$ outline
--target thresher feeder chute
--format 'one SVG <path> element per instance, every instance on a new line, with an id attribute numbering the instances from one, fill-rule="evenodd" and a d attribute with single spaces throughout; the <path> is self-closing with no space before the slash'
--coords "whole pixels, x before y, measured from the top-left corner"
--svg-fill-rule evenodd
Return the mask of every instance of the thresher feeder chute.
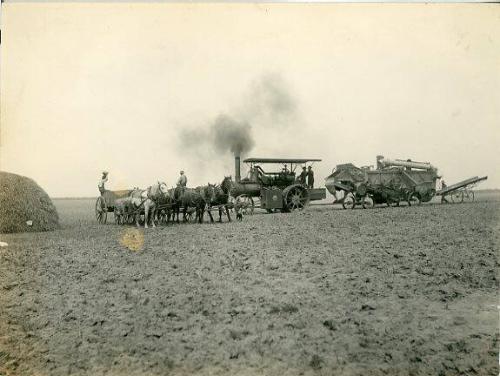
<path id="1" fill-rule="evenodd" d="M 442 196 L 442 202 L 448 202 L 445 197 L 449 197 L 453 203 L 470 202 L 474 202 L 474 192 L 472 189 L 475 185 L 482 181 L 486 180 L 489 177 L 485 176 L 481 177 L 475 176 L 452 185 L 443 188 L 436 193 L 436 195 Z"/>
<path id="2" fill-rule="evenodd" d="M 310 166 L 315 162 L 322 161 L 319 159 L 303 159 L 291 158 L 287 159 L 275 158 L 248 158 L 243 161 L 248 167 L 248 174 L 243 178 L 241 178 L 240 169 L 240 159 L 237 155 L 235 159 L 235 182 L 231 194 L 238 200 L 247 202 L 253 210 L 256 199 L 260 200 L 260 208 L 264 209 L 270 212 L 278 211 L 287 212 L 303 208 L 308 205 L 310 201 L 319 200 L 326 198 L 326 190 L 323 188 L 308 188 L 304 183 L 300 181 L 296 172 L 297 167 L 304 166 Z M 270 165 L 280 165 L 283 167 L 278 171 L 269 171 L 266 167 Z M 263 164 L 267 169 L 262 168 Z"/>

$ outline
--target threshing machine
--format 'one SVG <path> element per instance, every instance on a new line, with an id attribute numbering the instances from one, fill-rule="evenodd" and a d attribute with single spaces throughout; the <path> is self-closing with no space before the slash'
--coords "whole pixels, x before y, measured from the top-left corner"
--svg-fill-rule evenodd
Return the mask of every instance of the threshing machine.
<path id="1" fill-rule="evenodd" d="M 361 205 L 365 208 L 370 208 L 377 204 L 386 204 L 390 206 L 399 206 L 400 202 L 407 202 L 410 206 L 430 201 L 436 193 L 436 182 L 438 178 L 437 169 L 427 162 L 416 162 L 409 160 L 393 160 L 387 159 L 382 156 L 377 156 L 377 165 L 376 170 L 371 167 L 363 167 L 359 168 L 350 163 L 337 165 L 330 176 L 326 177 L 325 186 L 336 197 L 338 191 L 344 191 L 344 196 L 341 201 L 344 208 L 353 208 L 357 205 Z"/>

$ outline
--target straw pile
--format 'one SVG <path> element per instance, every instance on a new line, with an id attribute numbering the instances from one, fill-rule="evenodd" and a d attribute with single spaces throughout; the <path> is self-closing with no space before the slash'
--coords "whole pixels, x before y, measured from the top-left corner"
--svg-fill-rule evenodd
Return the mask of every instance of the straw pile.
<path id="1" fill-rule="evenodd" d="M 30 232 L 47 231 L 53 230 L 59 227 L 59 218 L 55 207 L 46 192 L 31 179 L 26 177 L 10 173 L 0 171 L 0 233 Z"/>

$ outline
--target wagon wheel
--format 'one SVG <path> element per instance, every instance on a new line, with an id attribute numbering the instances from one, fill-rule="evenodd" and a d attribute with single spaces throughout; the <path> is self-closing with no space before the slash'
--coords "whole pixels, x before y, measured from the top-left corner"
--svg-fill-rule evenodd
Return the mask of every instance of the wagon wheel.
<path id="1" fill-rule="evenodd" d="M 285 199 L 285 206 L 287 210 L 291 211 L 301 209 L 303 209 L 309 200 L 309 196 L 308 192 L 304 187 L 300 186 L 295 186 L 286 192 Z"/>
<path id="2" fill-rule="evenodd" d="M 362 207 L 365 209 L 370 209 L 374 207 L 374 200 L 369 196 L 364 196 L 362 200 Z"/>
<path id="3" fill-rule="evenodd" d="M 409 194 L 408 199 L 408 205 L 411 206 L 417 206 L 421 204 L 421 201 L 419 196 L 418 193 L 414 192 L 413 192 Z"/>
<path id="4" fill-rule="evenodd" d="M 453 203 L 462 203 L 464 200 L 464 192 L 460 190 L 457 190 L 451 194 L 451 199 Z"/>
<path id="5" fill-rule="evenodd" d="M 343 200 L 342 205 L 343 208 L 346 209 L 354 209 L 356 202 L 354 195 L 351 193 L 347 193 Z"/>
<path id="6" fill-rule="evenodd" d="M 97 221 L 101 224 L 105 224 L 107 219 L 107 208 L 105 199 L 101 196 L 99 196 L 96 201 L 95 208 L 95 212 Z"/>
<path id="7" fill-rule="evenodd" d="M 248 215 L 248 214 L 252 215 L 254 212 L 255 205 L 254 201 L 252 197 L 247 195 L 239 195 L 236 199 L 236 205 L 234 206 L 237 206 L 242 209 L 243 214 Z"/>
<path id="8" fill-rule="evenodd" d="M 134 224 L 135 220 L 135 219 L 136 214 L 134 210 L 133 212 L 127 215 L 127 223 L 130 224 Z"/>
<path id="9" fill-rule="evenodd" d="M 470 190 L 465 190 L 464 193 L 463 198 L 465 202 L 473 202 L 475 198 L 474 195 L 474 191 Z"/>

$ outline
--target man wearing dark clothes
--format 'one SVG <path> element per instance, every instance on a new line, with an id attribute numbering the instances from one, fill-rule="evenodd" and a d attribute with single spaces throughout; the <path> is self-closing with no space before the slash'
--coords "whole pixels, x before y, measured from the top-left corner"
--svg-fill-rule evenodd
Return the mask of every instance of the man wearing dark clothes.
<path id="1" fill-rule="evenodd" d="M 303 168 L 302 166 L 302 172 L 300 174 L 298 179 L 300 183 L 305 185 L 306 183 L 306 181 L 307 173 L 305 165 Z"/>
<path id="2" fill-rule="evenodd" d="M 314 174 L 311 166 L 308 167 L 307 176 L 307 187 L 309 188 L 313 188 L 314 184 Z"/>

